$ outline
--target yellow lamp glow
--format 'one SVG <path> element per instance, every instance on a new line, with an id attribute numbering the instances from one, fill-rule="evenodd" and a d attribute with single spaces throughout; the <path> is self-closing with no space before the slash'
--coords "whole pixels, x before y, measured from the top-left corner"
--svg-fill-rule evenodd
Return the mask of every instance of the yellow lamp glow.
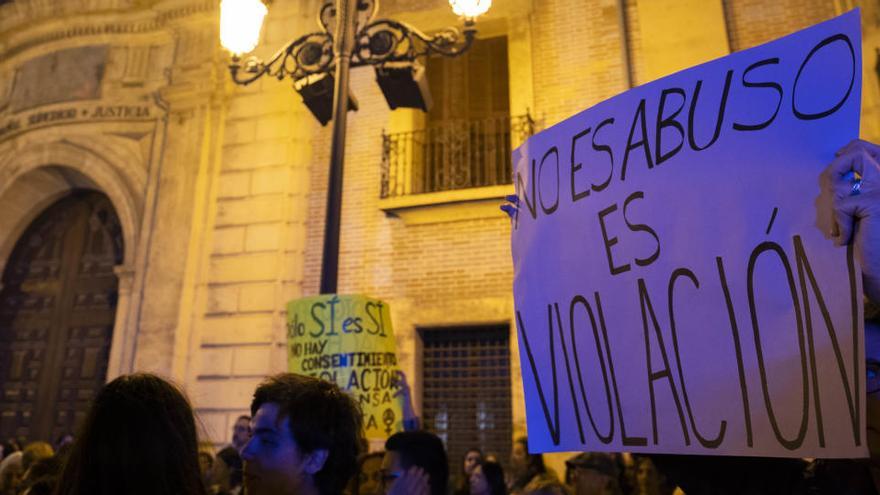
<path id="1" fill-rule="evenodd" d="M 261 0 L 222 0 L 220 7 L 220 39 L 222 46 L 236 56 L 252 51 L 258 43 L 263 20 L 268 10 Z"/>
<path id="2" fill-rule="evenodd" d="M 491 0 L 449 0 L 449 3 L 454 13 L 467 19 L 473 19 L 487 12 L 491 6 Z"/>

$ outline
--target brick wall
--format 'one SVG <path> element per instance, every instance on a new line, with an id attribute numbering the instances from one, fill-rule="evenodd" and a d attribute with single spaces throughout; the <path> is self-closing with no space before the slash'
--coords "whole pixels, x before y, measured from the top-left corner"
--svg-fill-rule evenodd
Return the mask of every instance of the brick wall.
<path id="1" fill-rule="evenodd" d="M 387 215 L 380 208 L 379 192 L 383 129 L 389 129 L 393 115 L 376 83 L 373 68 L 359 68 L 352 71 L 351 87 L 359 102 L 360 111 L 349 113 L 344 182 L 338 292 L 342 294 L 361 293 L 386 300 L 390 304 L 401 366 L 418 390 L 419 371 L 417 359 L 420 345 L 416 329 L 423 326 L 510 322 L 512 313 L 512 271 L 509 243 L 508 221 L 500 210 L 470 220 L 433 222 L 411 225 L 402 219 Z M 313 164 L 310 176 L 303 295 L 317 294 L 319 285 L 330 144 L 329 128 L 315 132 L 310 149 Z M 395 12 L 383 5 L 383 16 L 395 17 Z M 416 408 L 420 409 L 419 398 L 416 393 Z"/>
<path id="2" fill-rule="evenodd" d="M 621 40 L 621 34 L 617 2 L 609 0 L 600 0 L 587 2 L 576 0 L 544 0 L 536 2 L 532 22 L 533 47 L 532 52 L 533 78 L 536 116 L 549 126 L 626 89 Z"/>
<path id="3" fill-rule="evenodd" d="M 845 3 L 825 0 L 784 0 L 772 2 L 766 2 L 758 0 L 726 0 L 726 10 L 732 48 L 735 52 L 767 42 L 828 19 L 843 12 L 836 8 L 835 3 Z"/>

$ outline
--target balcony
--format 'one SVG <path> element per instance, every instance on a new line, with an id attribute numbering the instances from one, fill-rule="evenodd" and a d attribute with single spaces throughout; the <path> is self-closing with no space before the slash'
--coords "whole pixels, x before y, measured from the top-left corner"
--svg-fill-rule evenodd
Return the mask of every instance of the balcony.
<path id="1" fill-rule="evenodd" d="M 535 132 L 535 122 L 528 114 L 516 117 L 496 117 L 477 120 L 451 120 L 419 130 L 389 134 L 383 134 L 383 148 L 380 197 L 384 200 L 417 195 L 430 195 L 450 191 L 508 185 L 512 183 L 511 151 Z"/>

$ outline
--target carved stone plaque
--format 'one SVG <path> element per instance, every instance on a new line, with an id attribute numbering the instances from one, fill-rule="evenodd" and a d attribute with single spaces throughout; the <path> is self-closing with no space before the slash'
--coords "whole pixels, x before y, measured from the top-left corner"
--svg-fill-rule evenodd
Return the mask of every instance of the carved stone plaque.
<path id="1" fill-rule="evenodd" d="M 13 86 L 10 107 L 13 113 L 44 105 L 56 103 L 99 98 L 108 54 L 108 47 L 103 45 L 81 47 L 62 50 L 27 61 L 18 68 Z"/>

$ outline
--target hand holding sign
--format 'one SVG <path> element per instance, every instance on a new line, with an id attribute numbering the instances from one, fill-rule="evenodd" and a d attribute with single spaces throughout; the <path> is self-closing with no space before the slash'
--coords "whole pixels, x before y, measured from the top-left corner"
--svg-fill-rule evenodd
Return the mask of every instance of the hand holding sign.
<path id="1" fill-rule="evenodd" d="M 875 303 L 880 303 L 880 146 L 861 140 L 855 140 L 840 150 L 835 159 L 826 171 L 832 187 L 832 197 L 837 231 L 833 233 L 835 242 L 839 245 L 854 242 L 857 257 L 862 267 L 865 294 Z"/>
<path id="2" fill-rule="evenodd" d="M 500 205 L 500 209 L 512 219 L 514 218 L 518 211 L 519 203 L 518 197 L 515 195 L 508 195 L 504 197 L 506 202 Z"/>

